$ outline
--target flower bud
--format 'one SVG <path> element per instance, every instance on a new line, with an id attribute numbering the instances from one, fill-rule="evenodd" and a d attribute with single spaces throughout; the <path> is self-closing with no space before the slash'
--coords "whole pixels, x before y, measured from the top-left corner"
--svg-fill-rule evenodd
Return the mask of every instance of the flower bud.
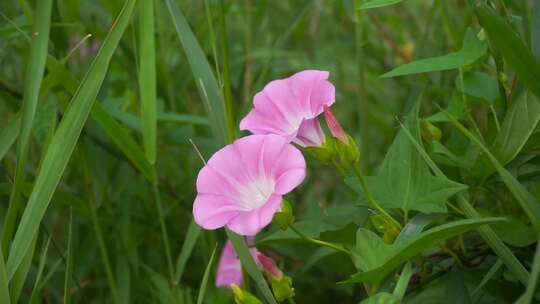
<path id="1" fill-rule="evenodd" d="M 278 280 L 278 279 L 271 278 L 271 287 L 275 297 L 278 302 L 282 302 L 286 300 L 294 297 L 295 295 L 293 284 L 291 278 L 287 276 L 283 276 L 283 277 Z"/>
<path id="2" fill-rule="evenodd" d="M 360 158 L 360 152 L 356 143 L 351 136 L 347 135 L 347 140 L 348 144 L 344 144 L 341 140 L 335 140 L 335 148 L 338 158 L 340 164 L 345 168 L 350 168 L 358 162 Z"/>
<path id="3" fill-rule="evenodd" d="M 234 296 L 235 302 L 237 304 L 263 304 L 262 302 L 253 295 L 247 291 L 242 289 L 237 285 L 232 283 L 231 288 Z"/>
<path id="4" fill-rule="evenodd" d="M 273 260 L 273 259 L 265 255 L 261 252 L 257 252 L 257 258 L 260 263 L 261 266 L 263 271 L 271 278 L 278 280 L 282 278 L 283 277 L 283 273 L 282 272 L 277 266 Z"/>
<path id="5" fill-rule="evenodd" d="M 294 221 L 294 217 L 292 208 L 290 204 L 287 200 L 282 200 L 281 210 L 275 214 L 273 218 L 273 222 L 281 228 L 279 229 L 286 230 Z"/>
<path id="6" fill-rule="evenodd" d="M 386 243 L 391 244 L 392 244 L 399 234 L 399 231 L 395 229 L 396 228 L 392 226 L 387 223 L 381 215 L 375 215 L 370 217 L 370 221 L 371 223 L 377 231 L 383 234 L 383 239 Z"/>
<path id="7" fill-rule="evenodd" d="M 336 138 L 344 144 L 347 145 L 349 144 L 348 140 L 348 136 L 339 123 L 329 107 L 325 105 L 324 110 L 324 115 L 329 129 L 333 137 Z"/>
<path id="8" fill-rule="evenodd" d="M 426 120 L 421 120 L 420 126 L 421 130 L 421 135 L 424 140 L 429 143 L 440 140 L 442 136 L 441 130 L 434 125 L 430 122 Z"/>
<path id="9" fill-rule="evenodd" d="M 338 139 L 334 141 L 334 150 L 337 155 L 338 160 L 340 164 L 345 168 L 349 168 L 356 164 L 359 160 L 360 156 L 360 152 L 356 143 L 352 137 L 345 132 L 333 114 L 329 107 L 325 107 L 324 112 L 325 118 L 329 129 L 333 137 Z"/>
<path id="10" fill-rule="evenodd" d="M 320 161 L 323 164 L 327 165 L 332 164 L 333 158 L 334 158 L 334 154 L 333 139 L 329 138 L 326 138 L 321 146 L 314 146 L 306 147 L 305 150 L 308 154 Z"/>

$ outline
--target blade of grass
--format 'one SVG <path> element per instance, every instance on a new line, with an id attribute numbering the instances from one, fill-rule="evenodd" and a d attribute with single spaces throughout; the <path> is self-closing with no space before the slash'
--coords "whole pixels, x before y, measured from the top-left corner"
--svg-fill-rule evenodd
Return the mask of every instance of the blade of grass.
<path id="1" fill-rule="evenodd" d="M 228 141 L 232 141 L 234 137 L 234 133 L 229 133 L 226 112 L 221 91 L 214 75 L 203 51 L 185 18 L 176 1 L 170 0 L 164 0 L 168 8 L 174 27 L 186 54 L 187 59 L 199 90 L 199 94 L 203 100 L 210 118 L 211 124 L 215 139 L 217 140 L 219 145 L 223 145 Z"/>
<path id="2" fill-rule="evenodd" d="M 532 303 L 535 295 L 535 291 L 537 287 L 538 279 L 540 275 L 540 238 L 537 242 L 537 246 L 536 251 L 534 256 L 533 265 L 531 271 L 531 275 L 524 294 L 516 303 L 519 304 L 527 304 Z"/>
<path id="3" fill-rule="evenodd" d="M 174 269 L 172 261 L 171 253 L 168 234 L 166 227 L 160 195 L 159 188 L 156 182 L 152 186 L 154 197 L 154 201 L 155 201 L 159 219 L 163 242 L 165 249 L 165 254 L 167 262 L 168 270 L 169 274 L 169 278 L 172 282 L 174 279 Z"/>
<path id="4" fill-rule="evenodd" d="M 110 60 L 128 24 L 135 4 L 135 0 L 127 0 L 98 53 L 70 104 L 61 121 L 44 158 L 34 186 L 13 241 L 6 266 L 8 278 L 12 278 L 15 272 L 31 247 L 31 243 L 38 231 L 39 226 L 52 196 L 61 178 L 77 142 L 79 136 L 101 86 L 107 71 Z"/>
<path id="5" fill-rule="evenodd" d="M 67 250 L 66 257 L 66 268 L 64 274 L 64 285 L 63 304 L 70 304 L 70 282 L 72 270 L 72 231 L 73 213 L 70 208 L 70 213 L 68 231 L 68 242 L 66 252 Z"/>
<path id="6" fill-rule="evenodd" d="M 213 250 L 209 261 L 207 265 L 204 273 L 203 278 L 200 284 L 199 291 L 197 299 L 197 304 L 201 304 L 203 303 L 205 294 L 208 283 L 208 279 L 209 279 L 213 263 L 214 263 L 215 255 L 217 247 L 217 245 L 215 245 Z"/>
<path id="7" fill-rule="evenodd" d="M 178 257 L 176 265 L 176 270 L 174 282 L 175 285 L 178 285 L 185 269 L 186 264 L 201 233 L 201 228 L 196 224 L 194 220 L 192 220 L 189 226 L 183 243 L 182 248 Z"/>
<path id="8" fill-rule="evenodd" d="M 32 29 L 32 38 L 30 44 L 30 53 L 25 73 L 25 84 L 24 89 L 20 132 L 17 145 L 17 162 L 15 174 L 14 183 L 10 197 L 8 210 L 4 219 L 4 224 L 1 235 L 3 253 L 7 255 L 20 207 L 20 187 L 24 183 L 27 158 L 33 123 L 38 101 L 40 87 L 44 72 L 47 55 L 47 51 L 51 19 L 52 5 L 52 0 L 37 1 L 35 20 Z"/>
<path id="9" fill-rule="evenodd" d="M 34 254 L 37 238 L 37 234 L 33 239 L 28 250 L 22 260 L 20 266 L 14 274 L 11 280 L 11 288 L 10 292 L 12 303 L 18 303 L 18 301 L 24 286 L 25 280 L 32 264 L 32 259 Z"/>
<path id="10" fill-rule="evenodd" d="M 9 288 L 9 284 L 6 272 L 5 264 L 2 252 L 0 250 L 0 303 L 11 303 L 10 298 Z"/>
<path id="11" fill-rule="evenodd" d="M 490 247 L 499 257 L 510 271 L 515 275 L 522 284 L 526 285 L 529 278 L 529 274 L 525 268 L 513 253 L 511 250 L 494 231 L 493 229 L 488 226 L 482 226 L 477 229 L 482 237 Z M 413 136 L 407 128 L 400 122 L 401 127 L 409 139 L 436 176 L 447 178 L 446 176 L 430 157 L 418 141 Z M 473 219 L 483 218 L 476 210 L 465 198 L 463 194 L 457 194 L 457 201 L 460 207 L 468 218 Z"/>
<path id="12" fill-rule="evenodd" d="M 40 303 L 41 286 L 40 285 L 47 259 L 48 249 L 51 242 L 51 238 L 49 237 L 46 242 L 44 240 L 44 245 L 42 251 L 39 264 L 38 263 L 38 268 L 35 281 L 32 290 L 30 301 L 31 304 L 35 304 Z"/>
<path id="13" fill-rule="evenodd" d="M 20 128 L 20 124 L 21 120 L 20 117 L 17 117 L 11 121 L 8 126 L 3 129 L 0 133 L 0 161 L 2 160 L 14 143 L 18 136 Z"/>
<path id="14" fill-rule="evenodd" d="M 156 160 L 156 117 L 157 113 L 156 96 L 156 70 L 155 47 L 154 22 L 154 0 L 144 0 L 140 2 L 140 18 L 139 23 L 140 27 L 139 62 L 140 66 L 139 75 L 140 108 L 143 125 L 143 140 L 146 157 L 151 164 L 154 164 Z"/>
<path id="15" fill-rule="evenodd" d="M 243 237 L 236 234 L 230 230 L 226 229 L 227 236 L 231 241 L 236 252 L 244 268 L 248 274 L 252 277 L 261 293 L 262 293 L 267 302 L 273 304 L 277 304 L 270 289 L 269 288 L 262 274 L 257 265 L 253 259 L 250 253 L 247 245 Z"/>

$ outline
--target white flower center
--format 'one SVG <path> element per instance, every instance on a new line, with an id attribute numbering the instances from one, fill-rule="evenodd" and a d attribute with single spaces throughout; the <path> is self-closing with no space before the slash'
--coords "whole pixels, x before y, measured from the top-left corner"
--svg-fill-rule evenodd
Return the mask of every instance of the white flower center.
<path id="1" fill-rule="evenodd" d="M 275 184 L 274 180 L 265 178 L 259 178 L 238 189 L 240 193 L 240 199 L 238 203 L 244 211 L 249 211 L 260 207 L 264 205 L 268 199 L 274 192 Z"/>

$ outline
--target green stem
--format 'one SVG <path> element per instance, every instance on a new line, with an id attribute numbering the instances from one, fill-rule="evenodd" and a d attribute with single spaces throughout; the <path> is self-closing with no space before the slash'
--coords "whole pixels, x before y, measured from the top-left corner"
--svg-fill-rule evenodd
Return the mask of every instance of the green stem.
<path id="1" fill-rule="evenodd" d="M 375 209 L 392 228 L 397 229 L 398 232 L 401 231 L 402 225 L 396 220 L 381 207 L 377 202 L 370 191 L 368 187 L 364 177 L 360 171 L 359 166 L 353 166 L 353 171 L 356 176 L 359 180 L 363 191 L 366 195 L 369 203 L 373 209 Z"/>
<path id="2" fill-rule="evenodd" d="M 352 255 L 352 253 L 346 249 L 338 245 L 337 245 L 323 241 L 312 238 L 306 235 L 295 227 L 292 223 L 290 226 L 289 224 L 289 228 L 293 231 L 301 238 L 307 242 L 315 244 L 319 246 L 322 246 L 334 249 L 335 250 L 344 253 L 348 255 Z"/>
<path id="3" fill-rule="evenodd" d="M 153 185 L 153 191 L 159 218 L 161 231 L 164 245 L 165 249 L 165 253 L 167 261 L 169 274 L 172 283 L 174 281 L 174 271 L 169 243 L 168 233 L 166 227 L 163 212 L 158 186 L 156 181 Z"/>

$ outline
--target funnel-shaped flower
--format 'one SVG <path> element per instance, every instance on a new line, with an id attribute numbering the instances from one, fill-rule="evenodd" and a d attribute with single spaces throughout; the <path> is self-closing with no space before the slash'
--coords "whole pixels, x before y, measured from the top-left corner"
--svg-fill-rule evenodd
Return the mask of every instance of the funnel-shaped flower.
<path id="1" fill-rule="evenodd" d="M 215 280 L 216 287 L 229 287 L 233 284 L 242 285 L 243 279 L 241 263 L 232 244 L 228 239 L 222 251 L 222 253 L 219 262 L 216 275 L 216 282 Z M 250 252 L 255 261 L 258 263 L 257 256 L 258 252 L 256 248 L 251 248 Z"/>
<path id="2" fill-rule="evenodd" d="M 320 146 L 324 141 L 324 136 L 317 118 L 323 111 L 323 107 L 332 105 L 335 100 L 335 87 L 328 81 L 329 71 L 306 70 L 295 74 L 289 78 L 272 81 L 265 86 L 263 90 L 254 96 L 254 107 L 240 123 L 240 130 L 248 130 L 254 134 L 275 134 L 285 137 L 288 142 L 294 142 L 302 146 Z"/>
<path id="3" fill-rule="evenodd" d="M 215 229 L 226 226 L 231 230 L 241 235 L 254 235 L 270 223 L 274 214 L 279 210 L 283 195 L 291 191 L 302 182 L 305 176 L 305 160 L 300 151 L 290 144 L 282 137 L 275 135 L 251 135 L 239 139 L 215 153 L 199 173 L 197 180 L 197 195 L 193 207 L 193 212 L 196 223 L 205 229 Z"/>

